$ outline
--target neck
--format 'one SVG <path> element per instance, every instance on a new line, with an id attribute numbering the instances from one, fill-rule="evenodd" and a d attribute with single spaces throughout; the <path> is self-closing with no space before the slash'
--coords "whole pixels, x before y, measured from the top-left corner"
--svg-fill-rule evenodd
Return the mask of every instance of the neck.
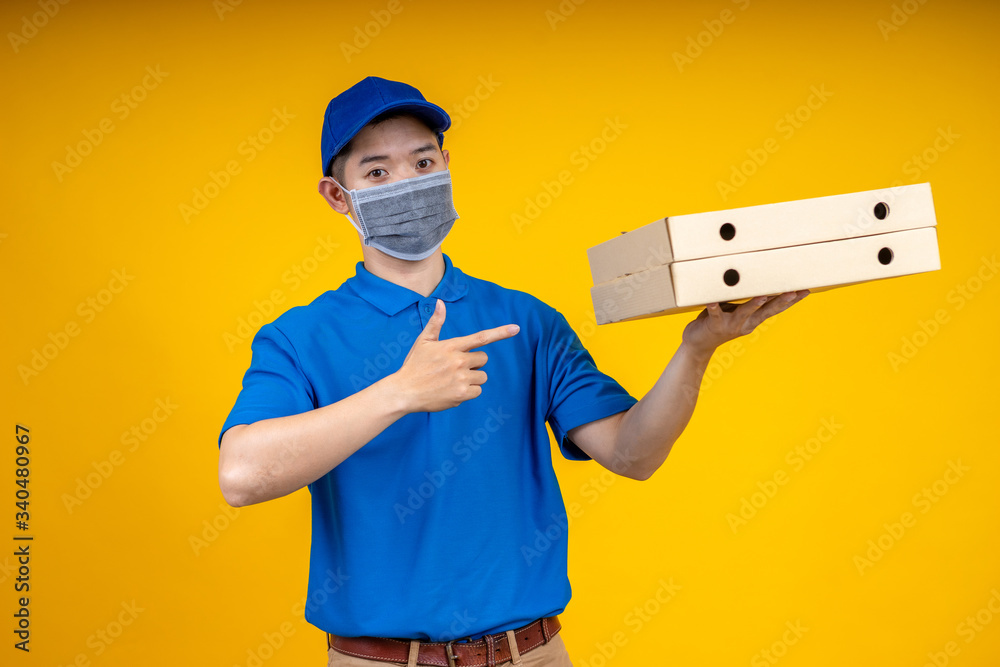
<path id="1" fill-rule="evenodd" d="M 388 255 L 371 247 L 362 245 L 362 251 L 365 269 L 371 273 L 390 282 L 403 286 L 426 297 L 432 293 L 443 277 L 445 269 L 445 264 L 440 247 L 430 256 L 422 260 L 414 261 L 402 260 Z"/>

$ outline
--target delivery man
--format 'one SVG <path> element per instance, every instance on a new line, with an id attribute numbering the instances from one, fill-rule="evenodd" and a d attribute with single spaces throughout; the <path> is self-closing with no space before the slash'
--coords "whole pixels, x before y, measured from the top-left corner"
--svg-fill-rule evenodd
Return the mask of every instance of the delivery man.
<path id="1" fill-rule="evenodd" d="M 683 329 L 682 342 L 653 388 L 639 401 L 599 369 L 563 316 L 533 296 L 466 275 L 440 247 L 457 218 L 443 134 L 451 124 L 447 113 L 407 84 L 369 76 L 331 100 L 322 131 L 320 195 L 357 229 L 363 257 L 353 277 L 304 306 L 293 307 L 257 332 L 242 389 L 220 433 L 219 479 L 224 498 L 235 507 L 258 503 L 310 488 L 313 532 L 305 619 L 327 633 L 329 665 L 572 665 L 559 635 L 559 615 L 572 597 L 567 572 L 567 516 L 551 458 L 547 423 L 564 458 L 594 461 L 622 476 L 645 481 L 661 465 L 692 415 L 703 374 L 714 350 L 803 298 L 809 291 L 753 299 L 736 307 L 711 304 Z"/>

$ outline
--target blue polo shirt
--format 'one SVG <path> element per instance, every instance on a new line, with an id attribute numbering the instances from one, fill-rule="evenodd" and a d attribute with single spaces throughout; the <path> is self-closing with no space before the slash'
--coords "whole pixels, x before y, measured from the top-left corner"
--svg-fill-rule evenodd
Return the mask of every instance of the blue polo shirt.
<path id="1" fill-rule="evenodd" d="M 465 275 L 444 255 L 445 275 L 429 297 L 369 273 L 360 261 L 354 276 L 306 306 L 294 307 L 258 331 L 252 343 L 252 360 L 235 404 L 218 438 L 232 425 L 301 413 L 336 402 L 397 371 L 433 312 L 436 298 L 446 301 L 446 317 L 439 338 L 454 338 L 509 323 L 521 325 L 518 335 L 485 346 L 487 379 L 480 396 L 445 411 L 405 415 L 309 487 L 312 501 L 312 541 L 305 619 L 320 629 L 343 636 L 375 636 L 442 641 L 499 632 L 562 612 L 572 596 L 567 571 L 567 515 L 552 463 L 547 421 L 564 457 L 578 461 L 590 459 L 565 435 L 572 428 L 626 410 L 638 401 L 598 368 L 562 314 L 533 296 Z"/>

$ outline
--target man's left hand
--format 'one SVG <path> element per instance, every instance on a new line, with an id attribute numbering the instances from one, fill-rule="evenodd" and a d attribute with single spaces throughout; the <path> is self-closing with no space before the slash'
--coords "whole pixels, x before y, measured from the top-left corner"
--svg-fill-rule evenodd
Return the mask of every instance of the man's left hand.
<path id="1" fill-rule="evenodd" d="M 710 304 L 691 322 L 686 326 L 682 334 L 682 341 L 702 353 L 711 355 L 717 347 L 736 338 L 750 333 L 765 319 L 783 311 L 804 298 L 809 294 L 809 290 L 801 290 L 796 292 L 788 292 L 775 296 L 756 297 L 738 305 L 714 303 Z"/>

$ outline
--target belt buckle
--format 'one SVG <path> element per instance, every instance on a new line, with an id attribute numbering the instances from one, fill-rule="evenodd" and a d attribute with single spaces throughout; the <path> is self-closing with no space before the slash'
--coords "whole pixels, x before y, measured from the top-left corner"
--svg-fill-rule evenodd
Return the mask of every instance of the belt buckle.
<path id="1" fill-rule="evenodd" d="M 457 641 L 466 640 L 471 640 L 471 635 L 466 637 L 453 639 L 445 643 L 445 652 L 448 662 L 448 667 L 458 667 L 455 660 L 459 660 L 459 656 L 455 655 L 452 648 L 452 644 Z"/>

